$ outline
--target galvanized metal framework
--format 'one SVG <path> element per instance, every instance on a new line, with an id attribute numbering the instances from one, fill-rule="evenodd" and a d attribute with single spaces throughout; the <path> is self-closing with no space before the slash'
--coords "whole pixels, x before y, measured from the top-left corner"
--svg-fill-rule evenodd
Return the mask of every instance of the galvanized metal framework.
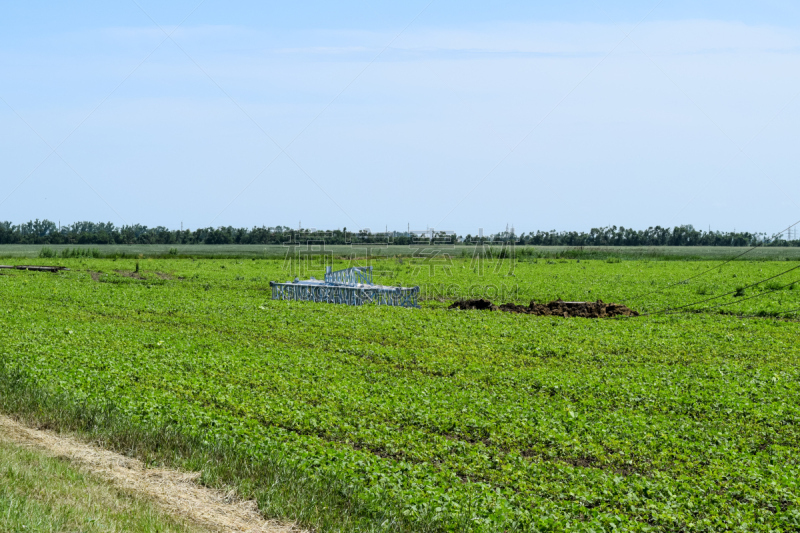
<path id="1" fill-rule="evenodd" d="M 417 300 L 419 292 L 419 287 L 407 288 L 378 285 L 372 284 L 372 267 L 353 267 L 335 272 L 327 266 L 324 280 L 317 280 L 313 277 L 309 280 L 297 280 L 284 283 L 270 282 L 273 300 L 291 300 L 360 305 L 370 304 L 409 307 L 419 307 Z"/>

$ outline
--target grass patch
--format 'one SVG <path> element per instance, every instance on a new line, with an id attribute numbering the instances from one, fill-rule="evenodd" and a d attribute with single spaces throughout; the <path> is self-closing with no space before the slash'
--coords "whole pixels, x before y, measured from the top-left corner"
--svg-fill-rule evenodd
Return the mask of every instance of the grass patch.
<path id="1" fill-rule="evenodd" d="M 31 424 L 59 431 L 69 431 L 109 449 L 135 457 L 152 466 L 163 466 L 202 472 L 201 481 L 206 486 L 219 489 L 234 488 L 240 497 L 255 500 L 266 518 L 291 519 L 302 525 L 323 531 L 393 532 L 434 532 L 440 530 L 427 526 L 424 517 L 417 517 L 412 528 L 401 513 L 386 509 L 383 515 L 368 514 L 353 505 L 352 486 L 336 478 L 310 478 L 299 474 L 281 450 L 276 447 L 257 459 L 240 452 L 235 442 L 209 441 L 206 437 L 187 435 L 168 425 L 137 424 L 120 414 L 110 401 L 101 406 L 88 404 L 39 384 L 23 370 L 11 367 L 0 357 L 0 411 L 14 415 Z M 16 501 L 5 493 L 3 475 L 0 471 L 0 511 L 19 517 L 20 525 L 31 523 L 25 516 L 44 517 L 49 512 L 58 525 L 62 519 L 51 505 L 41 505 L 27 498 Z M 144 529 L 121 528 L 120 531 L 174 531 L 149 527 Z M 142 514 L 142 524 L 152 523 L 146 521 L 150 515 Z M 45 529 L 40 531 L 59 531 L 64 528 Z"/>
<path id="2" fill-rule="evenodd" d="M 18 532 L 45 532 L 78 531 L 87 533 L 117 531 L 149 533 L 154 531 L 166 533 L 184 533 L 207 531 L 198 527 L 181 522 L 155 508 L 150 502 L 144 501 L 127 492 L 119 490 L 108 483 L 79 469 L 63 459 L 51 457 L 40 451 L 26 448 L 0 440 L 0 530 Z"/>

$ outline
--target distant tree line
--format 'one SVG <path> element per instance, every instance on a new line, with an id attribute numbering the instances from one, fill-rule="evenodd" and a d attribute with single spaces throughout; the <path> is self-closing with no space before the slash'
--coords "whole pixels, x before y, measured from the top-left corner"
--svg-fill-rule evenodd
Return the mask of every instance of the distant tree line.
<path id="1" fill-rule="evenodd" d="M 769 235 L 764 233 L 711 231 L 698 230 L 691 225 L 682 225 L 671 228 L 653 227 L 642 230 L 614 226 L 591 229 L 588 233 L 571 231 L 558 232 L 553 230 L 548 232 L 537 231 L 522 235 L 515 241 L 529 245 L 557 245 L 578 247 L 583 246 L 751 246 L 759 245 L 770 246 L 800 246 L 800 240 L 786 240 L 786 235 Z"/>
<path id="2" fill-rule="evenodd" d="M 226 227 L 173 230 L 160 226 L 150 228 L 141 224 L 116 226 L 112 223 L 77 222 L 62 227 L 51 221 L 39 219 L 15 226 L 12 222 L 0 222 L 0 244 L 89 244 L 93 245 L 110 244 L 274 244 L 319 242 L 332 245 L 356 243 L 392 243 L 397 245 L 440 243 L 468 243 L 512 242 L 526 245 L 582 247 L 591 246 L 800 246 L 800 240 L 787 240 L 784 235 L 769 236 L 764 233 L 709 231 L 698 230 L 689 224 L 672 228 L 652 227 L 642 230 L 613 226 L 592 229 L 588 232 L 564 231 L 540 231 L 518 234 L 512 230 L 484 236 L 460 236 L 443 232 L 402 232 L 374 233 L 364 230 L 349 232 L 346 228 L 327 231 L 318 231 L 307 229 L 292 229 L 286 226 L 242 228 Z"/>

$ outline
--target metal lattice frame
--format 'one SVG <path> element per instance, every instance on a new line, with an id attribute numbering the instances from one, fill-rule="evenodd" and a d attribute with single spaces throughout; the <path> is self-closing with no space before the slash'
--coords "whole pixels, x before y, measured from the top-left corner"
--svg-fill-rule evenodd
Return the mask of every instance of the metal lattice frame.
<path id="1" fill-rule="evenodd" d="M 350 285 L 365 284 L 372 285 L 372 266 L 369 267 L 354 267 L 338 271 L 331 271 L 331 267 L 326 267 L 325 283 Z"/>
<path id="2" fill-rule="evenodd" d="M 376 285 L 372 284 L 372 267 L 356 267 L 334 272 L 328 266 L 324 281 L 315 279 L 283 283 L 269 282 L 272 290 L 272 299 L 277 300 L 307 301 L 356 305 L 356 306 L 369 304 L 408 307 L 419 307 L 417 302 L 419 287 L 407 288 Z"/>

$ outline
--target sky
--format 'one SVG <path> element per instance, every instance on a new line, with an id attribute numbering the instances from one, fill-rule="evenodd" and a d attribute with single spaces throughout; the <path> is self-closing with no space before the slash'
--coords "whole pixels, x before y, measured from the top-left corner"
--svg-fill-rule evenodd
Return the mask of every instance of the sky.
<path id="1" fill-rule="evenodd" d="M 800 220 L 800 4 L 786 1 L 570 1 L 562 2 L 518 1 L 292 2 L 119 0 L 63 3 L 36 0 L 3 4 L 0 30 L 0 219 L 18 223 L 37 218 L 67 223 L 84 220 L 178 228 L 279 225 L 319 229 L 424 230 L 494 233 L 512 224 L 517 230 L 587 230 L 612 225 L 636 228 L 690 224 L 702 229 L 777 232 Z"/>

